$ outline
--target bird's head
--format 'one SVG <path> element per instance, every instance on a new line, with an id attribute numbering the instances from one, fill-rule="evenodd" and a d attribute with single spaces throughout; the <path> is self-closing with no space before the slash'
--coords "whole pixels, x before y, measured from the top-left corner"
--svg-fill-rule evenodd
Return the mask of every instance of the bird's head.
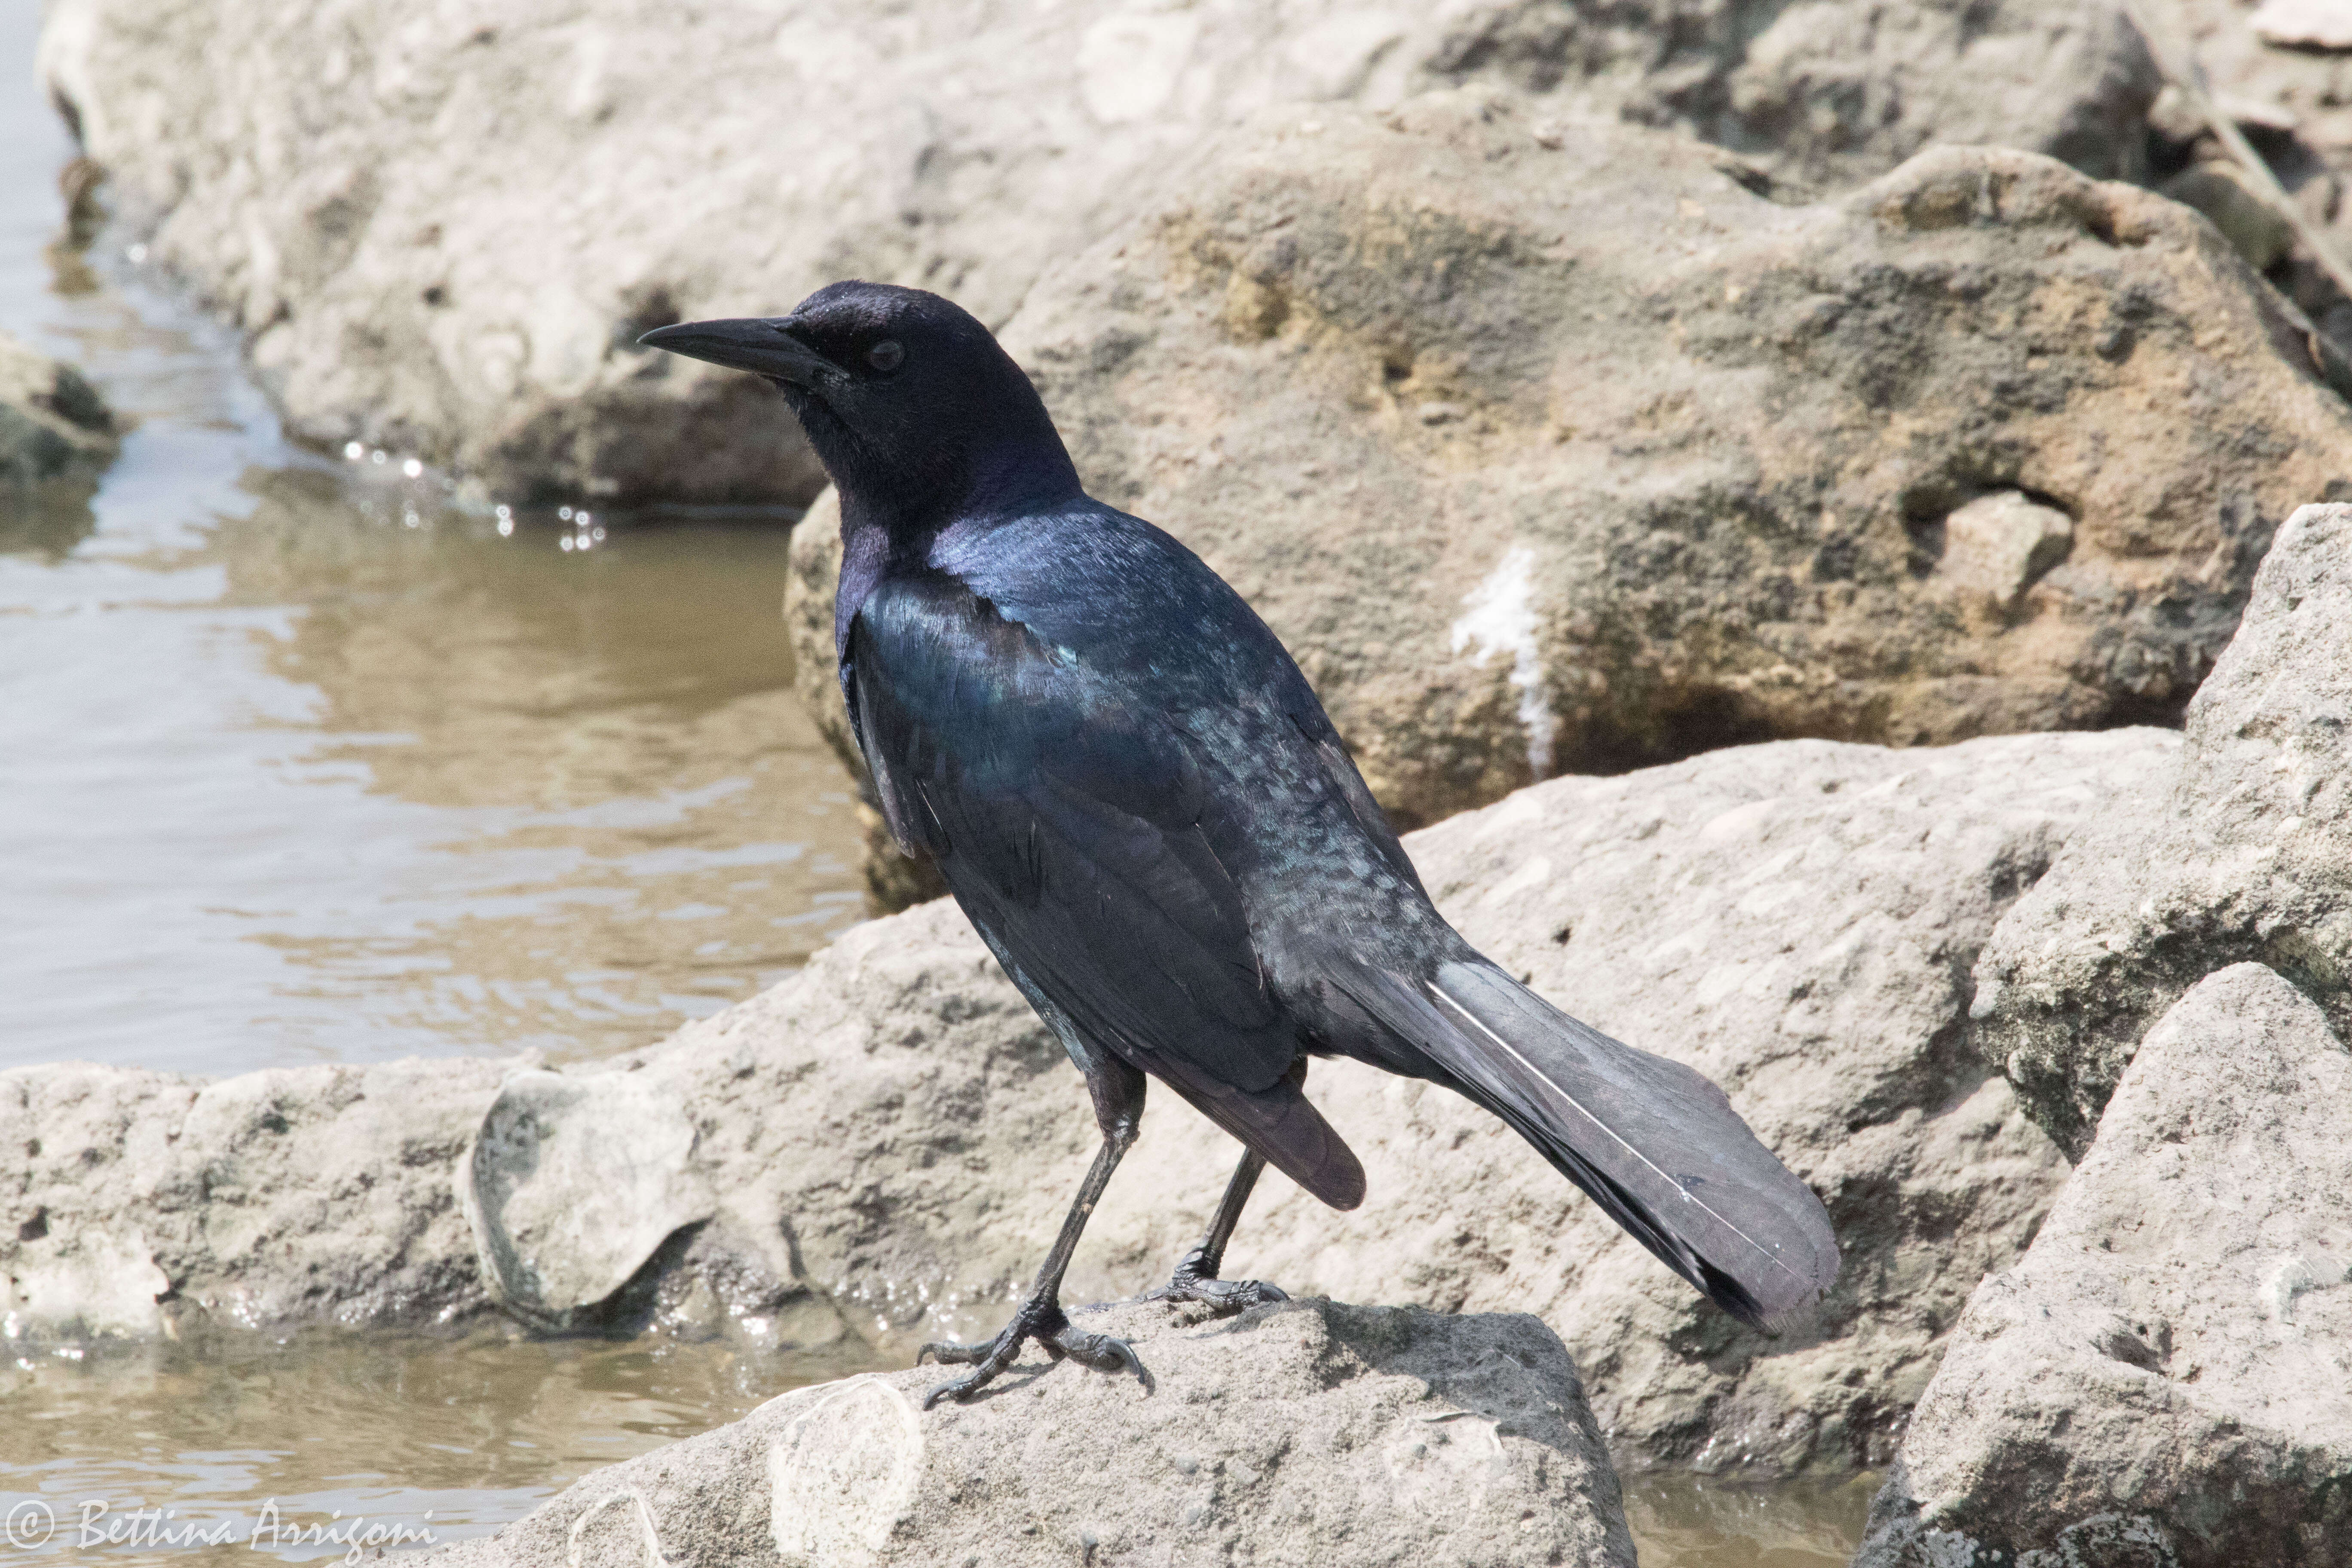
<path id="1" fill-rule="evenodd" d="M 1066 449 L 1032 383 L 979 321 L 945 298 L 914 289 L 845 280 L 817 290 L 784 317 L 703 321 L 659 328 L 639 340 L 649 346 L 762 375 L 781 389 L 842 497 L 845 518 L 860 516 L 898 528 L 931 526 L 961 513 L 1046 501 L 1079 488 Z"/>

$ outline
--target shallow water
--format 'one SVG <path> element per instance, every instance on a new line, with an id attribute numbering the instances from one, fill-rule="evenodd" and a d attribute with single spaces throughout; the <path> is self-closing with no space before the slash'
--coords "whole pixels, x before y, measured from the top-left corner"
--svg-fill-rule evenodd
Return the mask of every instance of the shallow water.
<path id="1" fill-rule="evenodd" d="M 7 938 L 0 955 L 0 1068 L 72 1058 L 200 1072 L 537 1047 L 565 1059 L 644 1044 L 787 973 L 860 911 L 847 781 L 789 696 L 789 655 L 778 618 L 785 520 L 515 517 L 457 507 L 437 475 L 406 475 L 397 452 L 349 462 L 292 447 L 240 368 L 235 340 L 183 304 L 116 235 L 85 260 L 51 248 L 64 221 L 54 177 L 73 151 L 30 78 L 37 5 L 0 5 L 0 326 L 81 366 L 135 427 L 92 502 L 28 518 L 0 510 L 0 851 Z M 858 1364 L 671 1341 L 541 1342 L 491 1331 L 458 1340 L 330 1336 L 20 1359 L 0 1365 L 0 1560 L 165 1563 L 252 1562 L 254 1542 L 290 1560 L 338 1560 L 371 1527 L 446 1541 L 495 1529 L 589 1469 L 739 1416 L 769 1396 Z M 1630 1484 L 1628 1508 L 1647 1568 L 1824 1568 L 1851 1555 L 1869 1492 L 1864 1483 L 1740 1489 L 1675 1477 Z"/>
<path id="2" fill-rule="evenodd" d="M 5 866 L 8 940 L 0 945 L 0 1066 L 73 1058 L 201 1072 L 539 1046 L 561 1060 L 640 1045 L 775 980 L 861 912 L 848 782 L 789 692 L 790 655 L 778 616 L 789 517 L 572 520 L 458 509 L 439 475 L 406 473 L 397 452 L 343 462 L 291 447 L 240 369 L 234 340 L 173 300 L 118 235 L 83 259 L 51 249 L 64 216 L 54 180 L 72 149 L 28 77 L 37 5 L 0 7 L 0 325 L 81 366 L 135 427 L 89 509 L 0 517 L 0 866 Z"/>
<path id="3" fill-rule="evenodd" d="M 257 1342 L 96 1354 L 83 1361 L 26 1356 L 0 1373 L 0 1531 L 7 1532 L 0 1561 L 103 1562 L 110 1565 L 252 1562 L 256 1546 L 293 1561 L 341 1558 L 351 1543 L 411 1546 L 487 1533 L 592 1469 L 706 1430 L 797 1385 L 866 1369 L 855 1356 L 793 1356 L 675 1342 L 532 1341 L 489 1331 L 457 1340 L 324 1335 L 284 1344 Z"/>

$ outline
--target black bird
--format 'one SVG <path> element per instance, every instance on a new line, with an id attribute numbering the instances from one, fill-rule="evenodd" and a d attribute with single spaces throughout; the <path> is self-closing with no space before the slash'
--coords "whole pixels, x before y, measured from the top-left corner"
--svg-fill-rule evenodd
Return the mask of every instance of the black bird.
<path id="1" fill-rule="evenodd" d="M 1160 1079 L 1246 1150 L 1205 1237 L 1156 1295 L 1232 1310 L 1283 1298 L 1272 1286 L 1219 1279 L 1223 1248 L 1266 1163 L 1333 1207 L 1353 1208 L 1366 1193 L 1359 1160 L 1301 1091 L 1307 1057 L 1344 1057 L 1454 1089 L 1509 1124 L 1665 1264 L 1743 1322 L 1769 1326 L 1815 1300 L 1836 1276 L 1838 1251 L 1822 1204 L 1758 1141 L 1716 1085 L 1692 1068 L 1612 1040 L 1552 1007 L 1475 952 L 1441 917 L 1318 700 L 1277 638 L 1229 585 L 1165 531 L 1089 498 L 1034 385 L 978 321 L 945 299 L 915 289 L 850 281 L 822 289 L 783 318 L 694 321 L 648 332 L 644 343 L 768 377 L 782 393 L 839 491 L 845 552 L 835 616 L 840 681 L 883 811 L 903 849 L 932 858 L 970 921 L 1085 1075 L 1104 1142 L 1028 1298 L 992 1342 L 924 1348 L 972 1371 L 930 1393 L 965 1399 L 1015 1361 L 1025 1340 L 1099 1370 L 1145 1372 L 1127 1342 L 1074 1328 L 1058 1302 L 1062 1278 L 1084 1226 L 1137 1130 L 1149 1077 Z"/>

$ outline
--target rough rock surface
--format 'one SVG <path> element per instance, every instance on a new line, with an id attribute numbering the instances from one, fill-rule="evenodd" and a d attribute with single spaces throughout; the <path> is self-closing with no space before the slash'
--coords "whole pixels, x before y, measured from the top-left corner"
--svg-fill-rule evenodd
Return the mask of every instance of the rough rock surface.
<path id="1" fill-rule="evenodd" d="M 9 1340 L 158 1335 L 192 1311 L 230 1327 L 423 1320 L 458 1316 L 485 1305 L 451 1173 L 511 1063 L 455 1059 L 262 1071 L 210 1083 L 179 1075 L 73 1063 L 0 1071 L 0 1331 Z"/>
<path id="2" fill-rule="evenodd" d="M 2151 1029 L 2107 1105 L 2092 1149 L 2063 1189 L 2023 1263 L 1977 1290 L 1905 1438 L 1902 1466 L 1874 1506 L 1873 1536 L 1858 1561 L 1869 1568 L 1943 1568 L 1949 1563 L 2017 1563 L 2020 1568 L 2230 1568 L 2352 1563 L 2352 1221 L 2344 1202 L 2352 1186 L 2352 1058 L 2318 1007 L 2275 972 L 2249 962 L 2203 979 Z"/>
<path id="3" fill-rule="evenodd" d="M 24 492 L 46 482 L 61 479 L 93 480 L 115 455 L 119 442 L 112 415 L 100 396 L 74 368 L 36 352 L 10 335 L 0 332 L 0 510 L 21 505 Z"/>
<path id="4" fill-rule="evenodd" d="M 822 1384 L 786 1394 L 732 1425 L 590 1475 L 498 1535 L 420 1557 L 448 1568 L 768 1563 L 883 1568 L 887 1564 L 1096 1565 L 1234 1561 L 1273 1565 L 1559 1563 L 1584 1568 L 1633 1568 L 1617 1483 L 1569 1355 L 1541 1322 L 1523 1315 L 1448 1317 L 1308 1300 L 1257 1310 L 1229 1322 L 1202 1322 L 1161 1306 L 1116 1308 L 1087 1318 L 1088 1326 L 1133 1336 L 1156 1389 L 1030 1358 L 994 1393 L 968 1405 L 919 1409 L 937 1367 Z"/>
<path id="5" fill-rule="evenodd" d="M 1904 752 L 1811 741 L 1739 749 L 1617 779 L 1557 779 L 1407 841 L 1440 905 L 1482 949 L 1600 1028 L 1701 1067 L 1829 1205 L 1846 1258 L 1842 1281 L 1812 1326 L 1768 1341 L 1716 1312 L 1608 1222 L 1508 1130 L 1447 1092 L 1343 1063 L 1318 1066 L 1308 1090 L 1364 1158 L 1371 1194 L 1361 1210 L 1339 1215 L 1269 1175 L 1238 1235 L 1230 1266 L 1302 1293 L 1542 1314 L 1571 1345 L 1620 1464 L 1766 1471 L 1884 1464 L 1969 1290 L 2022 1254 L 2064 1167 L 1965 1042 L 1969 967 L 1997 918 L 2081 826 L 2170 775 L 2179 739 L 2156 731 L 1998 739 Z M 1045 1249 L 1097 1140 L 1079 1079 L 952 905 L 935 904 L 854 929 L 796 977 L 656 1047 L 563 1078 L 635 1079 L 646 1102 L 680 1109 L 694 1129 L 688 1177 L 709 1183 L 709 1217 L 665 1241 L 601 1312 L 607 1322 L 740 1331 L 755 1342 L 821 1343 L 852 1331 L 885 1345 L 992 1330 Z M 314 1225 L 267 1256 L 330 1259 L 257 1301 L 356 1321 L 394 1318 L 379 1277 L 433 1282 L 441 1294 L 406 1296 L 411 1317 L 484 1306 L 474 1239 L 451 1196 L 471 1131 L 491 1108 L 498 1069 L 479 1063 L 382 1068 L 404 1086 L 451 1074 L 446 1123 L 400 1163 L 345 1142 L 329 1171 L 381 1169 L 380 1195 L 420 1205 L 415 1217 L 336 1206 L 278 1154 L 273 1202 Z M 1073 1273 L 1072 1300 L 1126 1295 L 1162 1278 L 1206 1220 L 1236 1151 L 1181 1102 L 1163 1094 L 1093 1222 Z M 153 1229 L 153 1203 L 84 1204 L 74 1183 L 134 1163 L 152 1144 L 175 1170 L 226 1159 L 190 1134 L 160 1152 L 194 1087 L 173 1079 L 145 1115 L 127 1107 L 70 1137 L 57 1135 L 0 1206 L 0 1269 L 87 1228 L 121 1246 L 125 1222 Z M 20 1071 L 25 1139 L 91 1068 Z M 157 1247 L 153 1255 L 184 1298 L 232 1266 Z M 584 1147 L 563 1103 L 538 1096 L 542 1145 Z M 10 1243 L 46 1204 L 53 1241 Z M 260 1160 L 264 1124 L 239 1132 L 236 1159 Z M 204 1092 L 258 1101 L 260 1085 L 238 1079 Z"/>
<path id="6" fill-rule="evenodd" d="M 2026 153 L 1946 148 L 1834 203 L 1780 206 L 1708 148 L 1612 123 L 1557 119 L 1468 90 L 1423 98 L 1387 116 L 1333 108 L 1263 116 L 1118 233 L 1041 282 L 1004 336 L 1041 384 L 1095 494 L 1170 528 L 1235 584 L 1299 658 L 1385 805 L 1407 823 L 1430 822 L 1556 771 L 1605 772 L 1742 740 L 1803 735 L 1900 743 L 2176 718 L 2229 637 L 2269 536 L 2296 503 L 2352 485 L 2352 409 L 2320 379 L 2299 320 L 2195 214 Z M 838 733 L 826 598 L 839 545 L 822 505 L 796 535 L 791 616 L 802 666 Z"/>
<path id="7" fill-rule="evenodd" d="M 1479 78 L 1712 136 L 1815 179 L 1874 175 L 1929 141 L 1997 141 L 2059 154 L 2100 175 L 2132 170 L 2155 78 L 2144 50 L 2111 0 L 1994 0 L 1961 10 L 1932 0 L 1833 0 L 1787 7 L 1748 0 L 1459 0 L 1433 8 L 1336 1 L 1183 8 L 947 0 L 677 6 L 648 0 L 528 0 L 418 8 L 334 0 L 253 8 L 194 0 L 56 0 L 43 35 L 42 70 L 158 261 L 253 334 L 253 360 L 302 435 L 410 448 L 477 472 L 499 489 L 698 500 L 805 499 L 817 471 L 758 383 L 633 349 L 636 333 L 677 316 L 779 311 L 823 282 L 851 274 L 940 288 L 1002 321 L 1046 265 L 1103 232 L 1138 182 L 1250 111 L 1278 101 L 1393 102 L 1422 89 Z"/>
<path id="8" fill-rule="evenodd" d="M 2105 819 L 2071 842 L 2053 870 L 2000 924 L 1978 967 L 1979 1046 L 2005 1068 L 2035 1118 L 2072 1153 L 2082 1148 L 2142 1034 L 2188 988 L 2207 974 L 2243 959 L 2263 963 L 2287 976 L 2327 1010 L 2340 1032 L 2352 1026 L 2352 506 L 2325 505 L 2295 512 L 2261 568 L 2242 627 L 2190 707 L 2179 774 L 2167 798 Z"/>

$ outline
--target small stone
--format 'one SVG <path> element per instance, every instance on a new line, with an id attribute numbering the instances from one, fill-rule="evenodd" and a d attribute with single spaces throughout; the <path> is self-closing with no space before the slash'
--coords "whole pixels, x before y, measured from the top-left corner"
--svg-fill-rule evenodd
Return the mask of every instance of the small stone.
<path id="1" fill-rule="evenodd" d="M 113 417 L 99 395 L 75 368 L 37 352 L 8 334 L 0 331 L 0 508 L 17 505 L 5 491 L 76 479 L 92 482 L 115 456 L 120 443 Z"/>
<path id="2" fill-rule="evenodd" d="M 1954 510 L 1945 521 L 1943 551 L 1937 575 L 1962 592 L 1981 597 L 1999 614 L 2012 612 L 2032 584 L 2064 559 L 2074 544 L 2074 521 L 2064 511 L 2035 502 L 2019 491 L 2010 490 L 1981 497 Z"/>

